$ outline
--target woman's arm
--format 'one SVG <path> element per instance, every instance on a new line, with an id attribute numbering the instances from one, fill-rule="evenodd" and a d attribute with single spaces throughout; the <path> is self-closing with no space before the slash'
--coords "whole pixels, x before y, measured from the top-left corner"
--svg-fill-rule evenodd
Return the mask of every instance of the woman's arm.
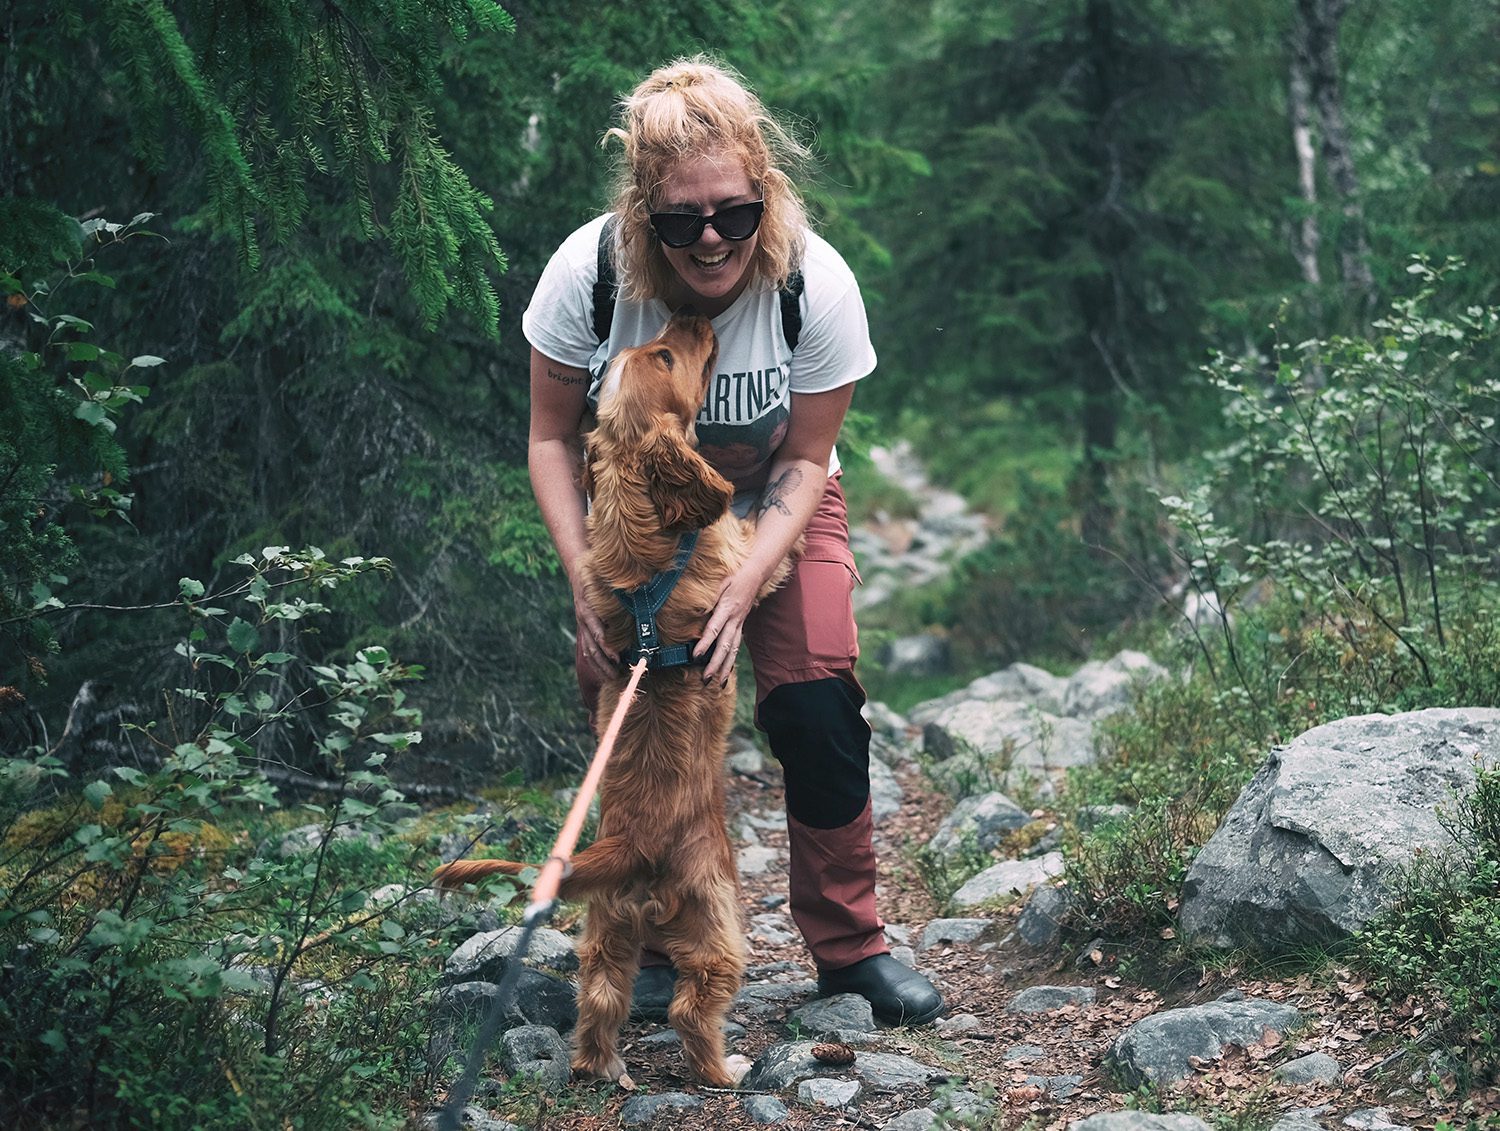
<path id="1" fill-rule="evenodd" d="M 531 357 L 528 465 L 533 492 L 572 589 L 580 644 L 585 660 L 602 680 L 614 674 L 617 657 L 605 647 L 603 625 L 583 598 L 580 568 L 586 548 L 585 518 L 587 502 L 580 482 L 583 454 L 580 428 L 584 417 L 590 373 L 585 369 L 563 365 L 532 348 Z"/>
<path id="2" fill-rule="evenodd" d="M 701 655 L 713 648 L 704 672 L 705 682 L 728 679 L 743 636 L 743 624 L 763 586 L 803 532 L 825 493 L 830 455 L 853 395 L 854 382 L 823 393 L 792 394 L 787 436 L 774 455 L 768 481 L 755 506 L 756 531 L 750 555 L 740 569 L 726 581 L 694 655 Z"/>

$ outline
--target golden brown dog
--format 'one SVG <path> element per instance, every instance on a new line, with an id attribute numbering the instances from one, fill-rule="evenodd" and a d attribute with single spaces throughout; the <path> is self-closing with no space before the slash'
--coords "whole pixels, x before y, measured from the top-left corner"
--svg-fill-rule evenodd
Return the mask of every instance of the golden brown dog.
<path id="1" fill-rule="evenodd" d="M 667 952 L 679 974 L 669 1014 L 692 1072 L 711 1086 L 733 1086 L 744 1070 L 725 1059 L 722 1026 L 745 967 L 738 874 L 725 826 L 725 746 L 736 699 L 735 683 L 705 685 L 700 667 L 688 666 L 649 671 L 626 717 L 601 784 L 598 838 L 575 857 L 560 894 L 589 900 L 580 958 L 579 1013 L 572 1064 L 576 1073 L 631 1084 L 617 1049 L 619 1028 L 627 1016 L 643 940 Z M 672 567 L 682 532 L 701 529 L 695 552 L 657 618 L 661 640 L 674 644 L 698 639 L 715 605 L 722 583 L 748 555 L 754 527 L 729 512 L 733 489 L 696 451 L 694 421 L 713 374 L 718 348 L 709 319 L 679 313 L 656 340 L 623 352 L 611 363 L 601 395 L 597 427 L 586 438 L 584 484 L 593 502 L 587 524 L 589 551 L 584 567 L 585 598 L 606 626 L 608 644 L 622 655 L 636 642 L 631 619 L 611 590 L 632 590 Z M 518 874 L 523 864 L 490 860 L 454 862 L 439 870 L 438 885 L 449 888 L 489 873 Z M 628 679 L 624 673 L 604 685 L 595 711 L 601 734 Z M 768 594 L 787 574 L 785 562 L 759 596 Z"/>

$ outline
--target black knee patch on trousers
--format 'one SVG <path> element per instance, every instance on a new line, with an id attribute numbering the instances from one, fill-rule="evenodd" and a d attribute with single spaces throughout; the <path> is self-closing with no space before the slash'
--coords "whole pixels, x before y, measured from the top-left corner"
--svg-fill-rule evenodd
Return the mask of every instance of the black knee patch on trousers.
<path id="1" fill-rule="evenodd" d="M 837 677 L 779 686 L 768 694 L 758 708 L 758 721 L 768 736 L 771 752 L 783 766 L 787 812 L 798 821 L 812 828 L 829 829 L 845 827 L 859 816 L 869 800 L 869 761 L 870 727 L 859 712 L 864 698 L 854 686 Z"/>

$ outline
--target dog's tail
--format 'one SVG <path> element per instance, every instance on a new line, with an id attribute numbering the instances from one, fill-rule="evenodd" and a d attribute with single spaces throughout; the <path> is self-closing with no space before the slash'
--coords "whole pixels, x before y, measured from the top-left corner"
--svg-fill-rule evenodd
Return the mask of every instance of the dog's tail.
<path id="1" fill-rule="evenodd" d="M 453 891 L 468 883 L 473 883 L 492 874 L 520 875 L 530 865 L 499 859 L 483 859 L 479 860 L 455 860 L 436 869 L 433 878 L 434 887 L 441 892 Z"/>
<path id="2" fill-rule="evenodd" d="M 620 837 L 604 837 L 594 842 L 573 857 L 559 888 L 559 897 L 572 900 L 586 897 L 599 888 L 624 886 L 640 868 L 641 862 Z M 494 874 L 517 875 L 536 866 L 499 859 L 455 860 L 438 868 L 434 874 L 434 886 L 441 892 L 451 891 Z"/>

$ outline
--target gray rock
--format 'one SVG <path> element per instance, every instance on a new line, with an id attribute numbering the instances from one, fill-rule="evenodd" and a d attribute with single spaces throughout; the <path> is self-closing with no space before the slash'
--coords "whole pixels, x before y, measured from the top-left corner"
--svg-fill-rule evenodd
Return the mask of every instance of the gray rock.
<path id="1" fill-rule="evenodd" d="M 1061 937 L 1062 925 L 1076 901 L 1066 888 L 1043 883 L 1032 891 L 1016 924 L 1016 934 L 1031 947 L 1041 949 L 1055 945 Z"/>
<path id="2" fill-rule="evenodd" d="M 786 914 L 779 912 L 766 912 L 752 916 L 750 920 L 750 938 L 776 945 L 794 942 L 797 936 L 793 934 L 791 922 Z"/>
<path id="3" fill-rule="evenodd" d="M 668 1028 L 641 1037 L 637 1043 L 642 1046 L 651 1047 L 676 1047 L 681 1045 L 681 1038 L 675 1030 Z M 747 1032 L 745 1027 L 735 1022 L 726 1020 L 722 1028 L 728 1042 L 732 1042 L 745 1036 Z"/>
<path id="4" fill-rule="evenodd" d="M 936 699 L 927 701 L 912 708 L 908 715 L 909 723 L 923 728 L 949 708 L 966 701 L 1006 701 L 1031 707 L 1050 715 L 1061 715 L 1067 681 L 1031 665 L 1016 663 L 1007 668 L 973 680 L 967 686 Z"/>
<path id="5" fill-rule="evenodd" d="M 1005 1013 L 1016 1015 L 1032 1015 L 1044 1013 L 1073 1004 L 1087 1004 L 1096 1000 L 1094 988 L 1083 986 L 1032 986 L 1017 993 L 1005 1007 Z"/>
<path id="6" fill-rule="evenodd" d="M 994 1105 L 988 1100 L 978 1094 L 963 1088 L 952 1086 L 945 1086 L 938 1089 L 938 1093 L 926 1107 L 935 1113 L 948 1113 L 961 1118 L 972 1120 L 983 1120 L 991 1114 Z"/>
<path id="7" fill-rule="evenodd" d="M 971 943 L 981 940 L 994 926 L 994 921 L 987 918 L 943 918 L 930 921 L 924 930 L 918 949 L 925 951 L 949 943 Z"/>
<path id="8" fill-rule="evenodd" d="M 753 1095 L 745 1098 L 743 1102 L 744 1109 L 753 1121 L 759 1124 L 777 1124 L 785 1122 L 789 1116 L 788 1108 L 776 1097 L 765 1095 Z"/>
<path id="9" fill-rule="evenodd" d="M 1334 1082 L 1341 1078 L 1342 1070 L 1337 1060 L 1325 1053 L 1314 1053 L 1287 1062 L 1274 1069 L 1273 1078 L 1283 1082 L 1293 1084 L 1304 1084 L 1318 1082 Z"/>
<path id="10" fill-rule="evenodd" d="M 906 718 L 883 702 L 872 700 L 866 702 L 860 711 L 870 724 L 874 735 L 905 743 L 914 737 L 915 728 Z"/>
<path id="11" fill-rule="evenodd" d="M 969 1013 L 962 1013 L 947 1017 L 939 1018 L 935 1024 L 935 1029 L 940 1036 L 950 1038 L 979 1030 L 983 1026 L 978 1017 Z"/>
<path id="12" fill-rule="evenodd" d="M 1418 851 L 1441 852 L 1451 843 L 1437 815 L 1454 794 L 1473 790 L 1475 764 L 1500 765 L 1500 709 L 1429 709 L 1395 716 L 1370 715 L 1348 718 L 1312 729 L 1270 755 L 1193 862 L 1183 888 L 1180 922 L 1185 941 L 1201 945 L 1279 949 L 1322 944 L 1356 931 L 1391 903 L 1388 872 Z"/>
<path id="13" fill-rule="evenodd" d="M 946 637 L 932 632 L 924 632 L 889 640 L 878 650 L 877 661 L 890 674 L 921 675 L 938 675 L 949 671 L 951 666 L 951 651 Z"/>
<path id="14" fill-rule="evenodd" d="M 1008 1063 L 1029 1063 L 1046 1059 L 1047 1052 L 1039 1046 L 1028 1044 L 1018 1044 L 1010 1048 L 1003 1056 L 1003 1060 Z"/>
<path id="15" fill-rule="evenodd" d="M 811 1051 L 817 1042 L 801 1041 L 778 1044 L 766 1049 L 756 1061 L 740 1086 L 747 1090 L 780 1092 L 803 1080 L 819 1076 L 856 1077 L 867 1086 L 877 1089 L 901 1089 L 927 1085 L 930 1081 L 946 1079 L 949 1074 L 945 1070 L 930 1067 L 904 1055 L 880 1052 L 857 1051 L 854 1064 L 835 1067 L 823 1064 L 813 1057 Z"/>
<path id="16" fill-rule="evenodd" d="M 960 799 L 944 819 L 927 845 L 928 851 L 940 857 L 954 856 L 968 843 L 985 852 L 998 848 L 1007 834 L 1031 822 L 1030 814 L 1001 792 L 989 792 L 984 794 Z"/>
<path id="17" fill-rule="evenodd" d="M 1332 1105 L 1322 1105 L 1317 1107 L 1293 1109 L 1283 1114 L 1271 1128 L 1270 1131 L 1323 1131 L 1319 1117 L 1333 1111 Z"/>
<path id="18" fill-rule="evenodd" d="M 454 950 L 445 963 L 443 977 L 445 982 L 490 981 L 498 982 L 521 939 L 522 927 L 507 927 L 499 930 L 475 934 Z M 552 928 L 540 927 L 533 932 L 526 958 L 528 964 L 564 972 L 577 970 L 579 963 L 571 938 Z"/>
<path id="19" fill-rule="evenodd" d="M 562 979 L 523 967 L 506 1010 L 505 1020 L 516 1023 L 548 1026 L 562 1033 L 570 1030 L 578 1020 L 574 986 Z M 437 1003 L 439 1019 L 457 1022 L 480 1020 L 487 1016 L 493 1000 L 500 993 L 500 985 L 489 982 L 471 981 L 444 987 L 439 993 Z"/>
<path id="20" fill-rule="evenodd" d="M 467 1105 L 459 1115 L 459 1126 L 467 1131 L 524 1131 L 520 1127 L 507 1121 L 490 1116 L 484 1109 L 476 1105 Z M 442 1126 L 441 1122 L 442 1116 L 441 1112 L 433 1112 L 426 1116 L 422 1124 L 426 1131 L 435 1131 Z"/>
<path id="21" fill-rule="evenodd" d="M 990 901 L 1028 892 L 1037 885 L 1062 873 L 1065 867 L 1061 852 L 1054 852 L 1040 858 L 1004 861 L 996 864 L 968 880 L 950 897 L 950 905 L 956 909 L 971 908 Z"/>
<path id="22" fill-rule="evenodd" d="M 314 823 L 296 827 L 283 833 L 273 841 L 260 845 L 260 854 L 286 859 L 312 852 L 322 845 L 326 835 L 326 826 Z M 374 848 L 379 848 L 383 839 L 376 833 L 358 825 L 338 824 L 334 832 L 334 840 L 359 840 Z"/>
<path id="23" fill-rule="evenodd" d="M 928 1108 L 918 1108 L 901 1113 L 881 1125 L 881 1131 L 928 1131 L 937 1125 L 939 1116 Z"/>
<path id="24" fill-rule="evenodd" d="M 644 1095 L 631 1098 L 621 1108 L 619 1117 L 622 1125 L 632 1126 L 650 1123 L 665 1112 L 693 1110 L 702 1106 L 704 1102 L 702 1098 L 678 1092 L 670 1092 L 654 1095 Z"/>
<path id="25" fill-rule="evenodd" d="M 872 813 L 873 819 L 878 822 L 899 813 L 904 799 L 904 790 L 896 776 L 889 766 L 878 758 L 871 757 L 869 766 Z"/>
<path id="26" fill-rule="evenodd" d="M 778 849 L 760 845 L 749 845 L 739 849 L 736 855 L 737 868 L 741 875 L 758 875 L 769 870 L 780 862 L 782 854 Z"/>
<path id="27" fill-rule="evenodd" d="M 1267 1029 L 1283 1034 L 1302 1022 L 1300 1013 L 1289 1005 L 1236 995 L 1197 1006 L 1167 1010 L 1148 1017 L 1127 1029 L 1112 1045 L 1105 1060 L 1130 1088 L 1146 1083 L 1164 1085 L 1186 1077 L 1193 1072 L 1188 1057 L 1211 1059 L 1220 1055 L 1227 1044 L 1248 1045 L 1262 1040 Z"/>
<path id="28" fill-rule="evenodd" d="M 1026 1076 L 1026 1083 L 1040 1088 L 1053 1099 L 1061 1100 L 1069 1097 L 1081 1087 L 1083 1079 L 1082 1075 L 1058 1075 L 1054 1076 Z"/>
<path id="29" fill-rule="evenodd" d="M 816 1000 L 799 1007 L 790 1014 L 787 1021 L 788 1026 L 815 1037 L 824 1037 L 838 1031 L 874 1032 L 876 1028 L 871 1005 L 867 999 L 857 994 L 840 994 Z"/>
<path id="30" fill-rule="evenodd" d="M 734 1000 L 734 1008 L 742 1014 L 753 1019 L 761 1019 L 785 1014 L 793 1004 L 802 1002 L 816 995 L 816 983 L 804 980 L 792 983 L 765 983 L 748 985 L 741 989 Z"/>
<path id="31" fill-rule="evenodd" d="M 844 1108 L 853 1104 L 862 1092 L 862 1087 L 858 1081 L 826 1078 L 812 1078 L 800 1082 L 797 1089 L 797 1096 L 799 1101 L 814 1107 L 829 1108 Z"/>
<path id="32" fill-rule="evenodd" d="M 1407 1125 L 1396 1123 L 1390 1119 L 1390 1110 L 1382 1106 L 1353 1111 L 1341 1121 L 1343 1125 L 1361 1131 L 1411 1131 Z"/>
<path id="33" fill-rule="evenodd" d="M 558 1093 L 571 1081 L 570 1055 L 568 1047 L 556 1030 L 546 1026 L 525 1025 L 503 1032 L 497 1043 L 500 1063 L 509 1076 L 526 1076 L 534 1078 L 548 1091 Z"/>
<path id="34" fill-rule="evenodd" d="M 1089 662 L 1080 667 L 1068 681 L 1063 700 L 1063 715 L 1093 721 L 1127 708 L 1130 704 L 1134 689 L 1138 684 L 1166 678 L 1168 674 L 1165 668 L 1143 653 L 1126 650 L 1105 662 Z"/>
<path id="35" fill-rule="evenodd" d="M 1001 787 L 1009 789 L 1050 783 L 1050 775 L 1097 760 L 1090 722 L 1051 715 L 1025 704 L 1008 701 L 964 700 L 946 709 L 923 727 L 923 749 L 937 761 L 930 771 L 934 781 L 956 798 Z"/>
<path id="36" fill-rule="evenodd" d="M 1068 1131 L 1211 1131 L 1208 1125 L 1194 1116 L 1183 1114 L 1159 1114 L 1126 1110 L 1117 1112 L 1099 1113 L 1082 1120 L 1074 1121 L 1068 1125 Z"/>
<path id="37" fill-rule="evenodd" d="M 765 758 L 760 748 L 754 740 L 740 734 L 736 733 L 731 735 L 728 743 L 727 764 L 731 771 L 746 776 L 752 776 L 764 772 L 767 768 Z"/>

